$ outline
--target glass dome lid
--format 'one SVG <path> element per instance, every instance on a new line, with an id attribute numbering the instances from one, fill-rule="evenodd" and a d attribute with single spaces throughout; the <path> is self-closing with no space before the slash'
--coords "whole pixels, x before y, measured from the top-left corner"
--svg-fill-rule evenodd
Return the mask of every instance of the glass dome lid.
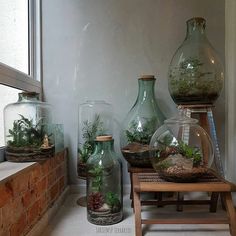
<path id="1" fill-rule="evenodd" d="M 198 120 L 190 118 L 184 115 L 181 110 L 178 115 L 174 117 L 164 121 L 164 125 L 157 129 L 152 137 L 150 142 L 153 152 L 151 161 L 154 169 L 166 180 L 176 182 L 188 182 L 195 181 L 199 177 L 208 171 L 213 161 L 213 147 L 211 139 L 205 130 L 198 124 Z"/>

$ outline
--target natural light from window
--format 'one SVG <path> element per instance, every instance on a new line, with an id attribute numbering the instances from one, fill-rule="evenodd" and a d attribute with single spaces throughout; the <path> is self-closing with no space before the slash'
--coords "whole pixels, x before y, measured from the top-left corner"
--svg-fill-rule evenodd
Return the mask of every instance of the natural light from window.
<path id="1" fill-rule="evenodd" d="M 29 75 L 29 49 L 28 40 L 29 36 L 28 29 L 28 0 L 0 0 L 0 12 L 1 10 L 0 19 L 0 62 L 5 64 Z"/>
<path id="2" fill-rule="evenodd" d="M 0 92 L 1 96 L 0 109 L 1 113 L 0 111 L 0 147 L 5 146 L 4 129 L 4 125 L 3 113 L 4 107 L 10 103 L 12 103 L 17 102 L 18 98 L 18 94 L 19 92 L 20 94 L 21 90 L 16 89 L 6 86 L 0 84 Z"/>

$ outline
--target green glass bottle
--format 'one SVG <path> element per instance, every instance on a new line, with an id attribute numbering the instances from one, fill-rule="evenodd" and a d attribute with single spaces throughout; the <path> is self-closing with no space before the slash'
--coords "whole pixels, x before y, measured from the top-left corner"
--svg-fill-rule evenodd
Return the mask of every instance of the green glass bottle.
<path id="1" fill-rule="evenodd" d="M 90 156 L 87 162 L 87 218 L 89 222 L 98 225 L 109 225 L 117 223 L 121 221 L 123 217 L 123 207 L 122 174 L 122 167 L 121 160 L 117 157 L 113 147 L 114 145 L 114 141 L 111 136 L 98 136 L 95 141 L 95 149 L 94 153 Z"/>
<path id="2" fill-rule="evenodd" d="M 223 87 L 224 76 L 223 67 L 219 57 L 207 38 L 205 30 L 206 24 L 205 19 L 198 17 L 187 20 L 187 32 L 186 37 L 182 44 L 176 51 L 170 63 L 169 70 L 168 88 L 172 98 L 176 104 L 213 104 L 217 98 L 218 98 Z"/>
<path id="3" fill-rule="evenodd" d="M 153 75 L 145 75 L 138 79 L 139 86 L 139 90 L 137 98 L 135 103 L 127 115 L 125 119 L 122 124 L 122 128 L 120 136 L 120 140 L 121 150 L 124 157 L 131 166 L 146 167 L 151 167 L 150 156 L 150 148 L 149 144 L 152 136 L 157 128 L 161 126 L 164 120 L 164 116 L 158 106 L 155 97 L 154 91 L 154 87 L 156 79 Z"/>

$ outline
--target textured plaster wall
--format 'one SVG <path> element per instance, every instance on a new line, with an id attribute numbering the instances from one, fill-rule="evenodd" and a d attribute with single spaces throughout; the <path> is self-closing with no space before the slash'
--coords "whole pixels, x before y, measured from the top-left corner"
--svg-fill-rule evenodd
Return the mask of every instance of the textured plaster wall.
<path id="1" fill-rule="evenodd" d="M 64 124 L 66 144 L 69 148 L 69 171 L 71 183 L 78 183 L 76 170 L 77 154 L 78 118 L 78 105 L 88 99 L 102 99 L 113 104 L 116 120 L 114 136 L 117 151 L 119 151 L 119 123 L 121 122 L 136 99 L 137 93 L 137 77 L 142 74 L 154 74 L 158 79 L 156 85 L 156 96 L 161 109 L 168 118 L 176 112 L 176 107 L 168 93 L 167 82 L 167 72 L 169 63 L 173 54 L 185 37 L 186 26 L 185 21 L 194 16 L 206 17 L 208 38 L 224 60 L 224 41 L 225 29 L 224 0 L 106 0 L 43 0 L 43 74 L 45 98 L 48 102 L 54 105 L 56 122 Z M 215 114 L 221 152 L 224 153 L 224 92 L 216 103 Z M 127 184 L 129 181 L 125 163 L 124 177 Z"/>

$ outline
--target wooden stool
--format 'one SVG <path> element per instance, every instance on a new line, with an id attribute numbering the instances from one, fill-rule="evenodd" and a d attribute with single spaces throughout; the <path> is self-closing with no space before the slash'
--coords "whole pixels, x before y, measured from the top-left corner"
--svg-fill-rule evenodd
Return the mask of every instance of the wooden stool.
<path id="1" fill-rule="evenodd" d="M 160 178 L 159 173 L 135 173 L 132 175 L 133 187 L 133 196 L 135 216 L 135 236 L 142 236 L 142 224 L 229 224 L 231 236 L 236 236 L 236 215 L 232 200 L 231 192 L 236 192 L 236 186 L 220 177 L 213 171 L 209 171 L 209 173 L 201 177 L 198 182 L 190 183 L 179 183 L 167 182 Z M 205 218 L 203 217 L 198 219 L 194 218 L 179 218 L 175 219 L 171 218 L 165 219 L 141 219 L 141 205 L 140 194 L 145 192 L 207 192 L 216 193 L 220 193 L 225 202 L 226 209 L 228 217 L 219 219 L 213 216 L 214 214 L 213 212 L 212 218 Z M 195 200 L 195 203 L 200 204 L 209 204 L 208 200 Z M 180 204 L 191 204 L 187 200 L 183 200 Z M 214 200 L 210 202 L 214 204 Z M 212 207 L 210 204 L 210 208 Z"/>
<path id="2" fill-rule="evenodd" d="M 151 168 L 146 168 L 136 167 L 130 166 L 128 163 L 128 170 L 130 177 L 130 182 L 131 188 L 130 192 L 131 206 L 133 209 L 133 174 L 136 173 L 154 173 L 155 171 L 154 169 L 150 167 Z"/>

